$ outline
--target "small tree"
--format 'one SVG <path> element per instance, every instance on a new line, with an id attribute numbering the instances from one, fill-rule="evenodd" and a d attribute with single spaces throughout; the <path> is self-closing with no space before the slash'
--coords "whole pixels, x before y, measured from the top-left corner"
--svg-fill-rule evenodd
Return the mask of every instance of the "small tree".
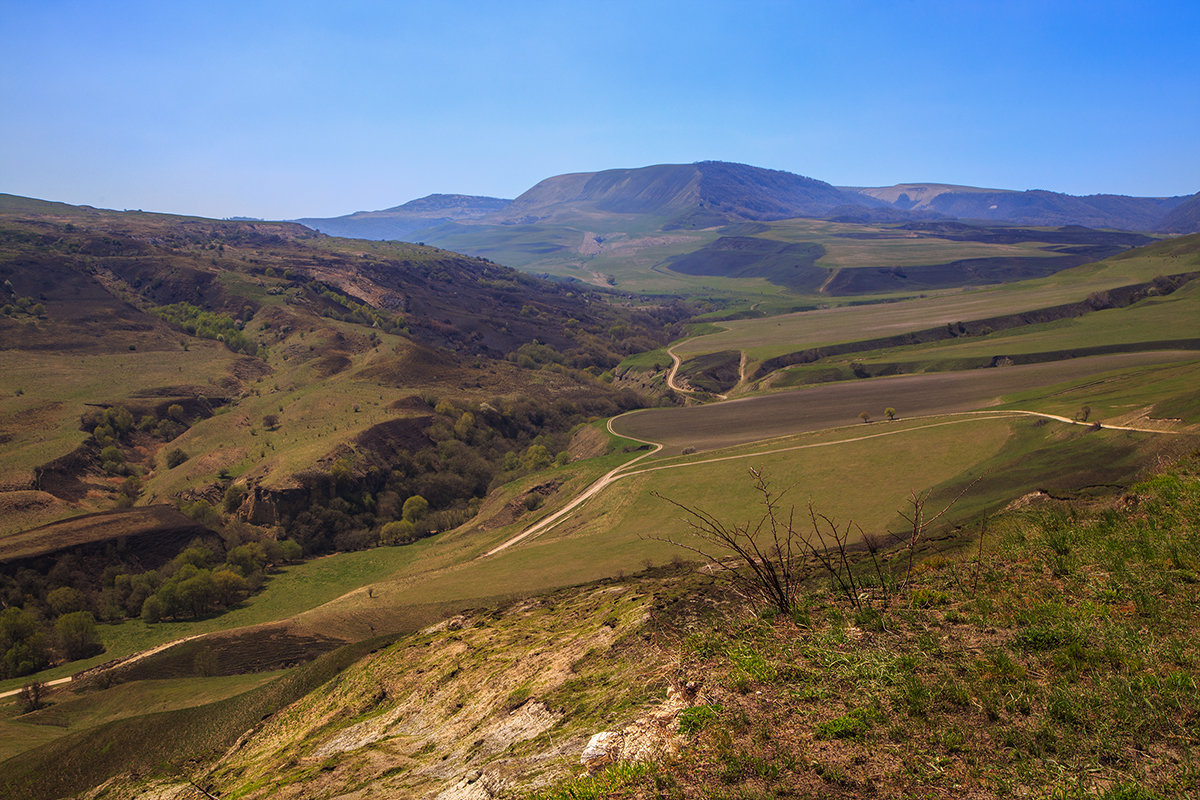
<path id="1" fill-rule="evenodd" d="M 416 539 L 416 528 L 412 521 L 405 520 L 393 520 L 383 525 L 380 534 L 380 540 L 382 544 L 389 545 L 403 544 Z"/>
<path id="2" fill-rule="evenodd" d="M 871 421 L 871 417 L 870 413 L 866 411 L 862 411 L 858 416 L 864 423 L 868 423 Z"/>
<path id="3" fill-rule="evenodd" d="M 894 421 L 896 413 L 896 409 L 893 407 L 887 407 L 884 411 L 885 415 L 888 417 L 889 421 Z"/>
<path id="4" fill-rule="evenodd" d="M 44 691 L 44 684 L 36 681 L 21 688 L 18 694 L 22 711 L 22 713 L 29 713 L 43 708 L 45 704 L 42 698 Z"/>
<path id="5" fill-rule="evenodd" d="M 414 495 L 406 500 L 402 508 L 402 519 L 410 523 L 415 523 L 425 516 L 429 508 L 429 504 L 427 500 L 419 495 Z"/>
<path id="6" fill-rule="evenodd" d="M 93 615 L 87 611 L 77 611 L 62 615 L 55 623 L 55 629 L 62 654 L 70 661 L 90 656 L 102 650 L 97 634 Z"/>
<path id="7" fill-rule="evenodd" d="M 694 545 L 669 538 L 652 536 L 648 538 L 669 543 L 697 554 L 715 566 L 737 592 L 753 604 L 771 607 L 783 614 L 789 614 L 795 607 L 800 578 L 793 558 L 801 554 L 790 518 L 783 522 L 780 503 L 783 494 L 774 492 L 760 471 L 751 469 L 756 491 L 760 497 L 764 511 L 756 521 L 743 524 L 729 524 L 702 510 L 690 507 L 654 492 L 655 496 L 667 501 L 684 512 L 687 525 L 699 544 Z M 749 571 L 741 571 L 742 561 Z"/>

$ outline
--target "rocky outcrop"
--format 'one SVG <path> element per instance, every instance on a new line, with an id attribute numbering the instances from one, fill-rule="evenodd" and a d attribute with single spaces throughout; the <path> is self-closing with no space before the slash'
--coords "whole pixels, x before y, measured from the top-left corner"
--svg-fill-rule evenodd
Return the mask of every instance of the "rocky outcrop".
<path id="1" fill-rule="evenodd" d="M 602 731 L 591 737 L 581 756 L 580 762 L 590 773 L 595 774 L 611 764 L 621 761 L 631 762 L 656 760 L 676 753 L 683 740 L 679 733 L 678 718 L 682 712 L 696 704 L 700 688 L 699 682 L 689 681 L 681 685 L 669 687 L 665 700 L 653 711 L 636 719 L 620 731 Z"/>

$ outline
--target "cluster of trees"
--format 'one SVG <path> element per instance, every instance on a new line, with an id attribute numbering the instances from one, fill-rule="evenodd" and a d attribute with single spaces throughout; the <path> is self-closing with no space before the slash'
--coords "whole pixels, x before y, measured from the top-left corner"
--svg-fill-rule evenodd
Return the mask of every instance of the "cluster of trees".
<path id="1" fill-rule="evenodd" d="M 311 282 L 307 288 L 344 310 L 340 311 L 327 307 L 320 311 L 323 316 L 382 330 L 387 333 L 404 334 L 410 332 L 403 317 L 385 312 L 335 291 L 318 282 Z"/>
<path id="2" fill-rule="evenodd" d="M 136 476 L 134 470 L 127 465 L 120 445 L 129 444 L 134 433 L 141 432 L 165 441 L 174 439 L 186 430 L 185 412 L 181 404 L 171 404 L 167 410 L 165 419 L 149 412 L 136 421 L 132 412 L 123 406 L 108 407 L 95 414 L 85 416 L 81 421 L 83 429 L 90 432 L 92 437 L 100 448 L 101 467 L 107 474 Z"/>
<path id="3" fill-rule="evenodd" d="M 88 657 L 102 651 L 96 631 L 95 617 L 86 610 L 64 612 L 49 621 L 35 611 L 17 607 L 9 607 L 0 611 L 0 678 L 18 677 L 42 670 L 59 657 L 70 660 Z"/>
<path id="4" fill-rule="evenodd" d="M 0 307 L 0 314 L 11 317 L 30 316 L 41 318 L 46 315 L 46 310 L 44 305 L 31 297 L 26 296 L 16 297 L 16 298 Z"/>
<path id="5" fill-rule="evenodd" d="M 568 461 L 565 449 L 576 424 L 640 406 L 640 399 L 633 393 L 608 390 L 557 400 L 495 400 L 489 403 L 457 404 L 448 401 L 434 402 L 435 416 L 427 430 L 430 446 L 391 454 L 386 461 L 363 453 L 356 461 L 341 459 L 325 471 L 309 471 L 300 476 L 309 489 L 313 501 L 308 508 L 283 520 L 284 527 L 302 546 L 306 554 L 358 549 L 381 544 L 401 544 L 463 523 L 476 513 L 481 501 L 491 488 L 524 474 Z"/>
<path id="6" fill-rule="evenodd" d="M 274 566 L 299 559 L 303 552 L 297 541 L 262 538 L 250 527 L 235 522 L 224 529 L 223 536 L 193 541 L 184 550 L 156 570 L 139 567 L 139 554 L 133 547 L 114 542 L 104 554 L 82 555 L 70 551 L 59 555 L 51 565 L 8 567 L 0 576 L 0 679 L 38 672 L 58 660 L 84 659 L 102 651 L 96 624 L 138 617 L 151 623 L 169 619 L 192 619 L 220 612 L 236 604 L 261 587 Z"/>
<path id="7" fill-rule="evenodd" d="M 198 618 L 222 611 L 240 602 L 262 585 L 272 565 L 301 558 L 301 546 L 293 540 L 281 541 L 265 540 L 248 542 L 228 549 L 223 561 L 212 548 L 202 543 L 194 543 L 161 569 L 131 574 L 119 571 L 106 578 L 102 591 L 108 613 L 136 616 L 149 623 L 170 619 Z"/>
<path id="8" fill-rule="evenodd" d="M 188 333 L 199 337 L 223 342 L 230 350 L 252 356 L 258 355 L 259 345 L 243 333 L 244 322 L 223 313 L 206 311 L 190 303 L 180 302 L 151 309 L 152 313 Z"/>

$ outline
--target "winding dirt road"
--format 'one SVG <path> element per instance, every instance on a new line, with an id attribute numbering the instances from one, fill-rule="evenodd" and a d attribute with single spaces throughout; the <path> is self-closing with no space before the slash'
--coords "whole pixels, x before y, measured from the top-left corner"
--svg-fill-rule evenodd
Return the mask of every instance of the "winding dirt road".
<path id="1" fill-rule="evenodd" d="M 923 413 L 905 415 L 906 420 L 952 416 L 961 418 L 931 422 L 914 430 L 959 424 L 983 417 L 1000 419 L 1028 415 L 1068 424 L 1096 427 L 1094 422 L 1084 422 L 1059 415 L 1025 410 L 981 410 L 977 407 L 993 400 L 998 388 L 995 371 L 990 376 L 977 370 L 966 373 L 939 373 L 846 384 L 851 393 L 833 392 L 822 397 L 825 413 L 806 414 L 807 403 L 798 403 L 799 398 L 812 399 L 813 390 L 801 390 L 700 406 L 632 411 L 612 418 L 606 423 L 609 433 L 651 445 L 652 449 L 604 474 L 562 508 L 478 557 L 486 558 L 555 527 L 589 499 L 620 479 L 659 470 L 688 468 L 718 462 L 842 444 L 910 432 L 915 428 L 872 432 L 831 442 L 770 446 L 770 442 L 796 433 L 861 426 L 845 424 L 862 401 L 886 402 L 908 397 Z M 708 450 L 762 442 L 764 448 L 753 452 L 633 469 L 636 464 L 665 450 L 681 450 L 684 435 L 702 436 Z M 1108 357 L 1086 365 L 1029 365 L 1033 369 L 1005 368 L 1001 385 L 1012 391 L 1012 378 L 1019 376 L 1044 380 L 1050 372 L 1061 381 L 1115 366 Z M 1133 426 L 1101 424 L 1105 429 L 1179 436 L 1185 432 Z M 671 435 L 648 439 L 647 415 Z M 733 403 L 749 413 L 727 414 Z M 921 381 L 938 381 L 932 394 Z M 662 423 L 673 416 L 672 425 Z"/>
<path id="2" fill-rule="evenodd" d="M 652 445 L 652 449 L 611 470 L 592 484 L 579 495 L 558 511 L 541 520 L 518 534 L 484 553 L 479 558 L 489 557 L 529 537 L 549 529 L 564 519 L 576 508 L 601 491 L 620 476 L 622 472 L 638 462 L 662 450 L 662 444 L 630 436 L 624 436 L 644 444 Z M 613 422 L 621 417 L 610 418 L 607 424 L 608 431 L 613 435 L 622 436 L 613 430 Z"/>

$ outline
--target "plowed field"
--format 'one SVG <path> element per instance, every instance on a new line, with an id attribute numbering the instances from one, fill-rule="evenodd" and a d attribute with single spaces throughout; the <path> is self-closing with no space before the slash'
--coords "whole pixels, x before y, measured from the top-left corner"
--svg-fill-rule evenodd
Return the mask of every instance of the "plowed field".
<path id="1" fill-rule="evenodd" d="M 898 418 L 980 409 L 996 404 L 1003 395 L 1080 378 L 1120 368 L 1194 358 L 1195 353 L 1151 352 L 1074 359 L 1070 361 L 955 372 L 906 375 L 824 385 L 701 406 L 650 409 L 618 418 L 612 427 L 619 434 L 664 443 L 663 455 L 679 454 L 683 449 L 710 450 L 794 433 L 859 423 L 859 414 L 865 410 L 874 419 L 884 419 L 884 408 L 896 408 Z"/>

